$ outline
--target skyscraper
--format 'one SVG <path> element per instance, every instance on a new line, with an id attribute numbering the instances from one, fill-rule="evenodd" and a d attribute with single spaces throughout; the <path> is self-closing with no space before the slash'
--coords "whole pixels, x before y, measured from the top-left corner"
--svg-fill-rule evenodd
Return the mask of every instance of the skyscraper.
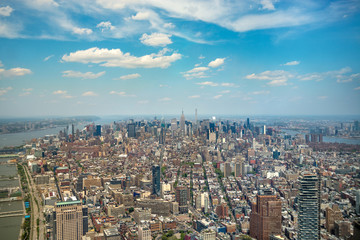
<path id="1" fill-rule="evenodd" d="M 188 208 L 187 204 L 188 200 L 188 192 L 187 187 L 183 186 L 178 186 L 176 189 L 176 200 L 179 204 L 179 213 L 181 214 L 186 213 L 188 212 Z"/>
<path id="2" fill-rule="evenodd" d="M 94 136 L 101 136 L 101 125 L 96 125 L 96 130 L 94 134 Z"/>
<path id="3" fill-rule="evenodd" d="M 230 162 L 226 162 L 224 166 L 224 177 L 229 177 L 231 174 L 231 167 Z"/>
<path id="4" fill-rule="evenodd" d="M 55 207 L 56 221 L 56 240 L 81 240 L 83 233 L 83 210 L 82 205 L 80 201 L 69 201 L 65 202 L 60 202 L 56 203 Z"/>
<path id="5" fill-rule="evenodd" d="M 195 109 L 195 130 L 197 130 L 198 124 L 197 113 L 197 109 Z"/>
<path id="6" fill-rule="evenodd" d="M 183 110 L 182 113 L 180 120 L 180 131 L 182 135 L 185 135 L 186 134 L 185 129 L 185 118 Z"/>
<path id="7" fill-rule="evenodd" d="M 235 177 L 240 177 L 242 174 L 242 170 L 243 172 L 242 167 L 242 162 L 236 162 L 235 165 Z"/>
<path id="8" fill-rule="evenodd" d="M 282 206 L 281 202 L 275 195 L 271 195 L 271 193 L 266 192 L 261 195 L 257 195 L 256 199 L 256 203 L 252 204 L 252 210 L 250 218 L 250 235 L 255 238 L 259 240 L 269 240 L 271 235 L 276 234 L 281 234 L 281 214 Z"/>
<path id="9" fill-rule="evenodd" d="M 128 130 L 127 128 L 128 132 L 128 138 L 135 138 L 136 136 L 135 124 L 134 123 L 130 123 L 129 125 L 128 123 Z"/>
<path id="10" fill-rule="evenodd" d="M 155 195 L 160 196 L 161 191 L 160 190 L 160 166 L 158 165 L 154 165 L 152 168 L 152 184 L 153 194 L 157 194 Z"/>
<path id="11" fill-rule="evenodd" d="M 320 179 L 318 175 L 314 174 L 307 173 L 303 175 L 300 181 L 299 198 L 299 236 L 298 234 L 299 239 L 305 240 L 310 239 L 308 240 L 320 239 Z"/>

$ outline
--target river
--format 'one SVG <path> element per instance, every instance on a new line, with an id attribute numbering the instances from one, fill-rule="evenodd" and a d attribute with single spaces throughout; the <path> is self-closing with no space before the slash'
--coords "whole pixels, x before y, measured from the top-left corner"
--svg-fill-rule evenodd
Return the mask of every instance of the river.
<path id="1" fill-rule="evenodd" d="M 19 234 L 22 220 L 23 216 L 17 216 L 15 217 L 10 217 L 0 218 L 0 227 L 1 239 L 18 239 Z M 0 184 L 0 189 L 8 187 L 15 187 L 19 186 L 19 179 L 4 180 L 4 178 L 17 177 L 17 172 L 16 165 L 12 164 L 13 165 L 7 164 L 0 164 L 0 175 L 1 179 Z M 4 212 L 22 210 L 23 208 L 23 201 L 12 201 L 10 202 L 0 202 L 0 212 Z M 7 162 L 11 158 L 0 158 L 1 163 Z"/>
<path id="2" fill-rule="evenodd" d="M 323 136 L 323 142 L 336 143 L 342 143 L 349 144 L 360 145 L 360 139 L 351 139 L 335 137 Z M 300 134 L 305 135 L 305 133 L 298 131 L 294 130 L 282 129 L 282 132 L 289 135 L 294 136 L 297 134 Z"/>

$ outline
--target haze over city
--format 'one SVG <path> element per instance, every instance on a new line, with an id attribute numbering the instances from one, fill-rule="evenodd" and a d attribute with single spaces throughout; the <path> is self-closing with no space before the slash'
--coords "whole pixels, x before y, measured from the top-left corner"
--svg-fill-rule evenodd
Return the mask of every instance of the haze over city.
<path id="1" fill-rule="evenodd" d="M 255 1 L 117 1 L 113 0 L 81 1 L 28 0 L 18 1 L 3 0 L 0 4 L 0 93 L 2 117 L 145 114 L 179 114 L 182 108 L 187 115 L 193 115 L 195 107 L 199 109 L 199 114 L 219 114 L 312 115 L 360 115 L 360 60 L 359 1 L 275 1 L 269 0 Z"/>

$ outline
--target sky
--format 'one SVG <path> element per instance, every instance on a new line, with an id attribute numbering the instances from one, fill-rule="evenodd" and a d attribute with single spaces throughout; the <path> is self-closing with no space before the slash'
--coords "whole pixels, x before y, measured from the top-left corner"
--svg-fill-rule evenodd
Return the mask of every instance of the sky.
<path id="1" fill-rule="evenodd" d="M 95 115 L 178 114 L 193 115 L 196 108 L 199 114 L 254 115 L 360 115 L 360 0 L 327 1 L 321 0 L 245 0 L 241 1 L 233 0 L 62 0 L 0 0 L 0 117 L 68 116 Z"/>

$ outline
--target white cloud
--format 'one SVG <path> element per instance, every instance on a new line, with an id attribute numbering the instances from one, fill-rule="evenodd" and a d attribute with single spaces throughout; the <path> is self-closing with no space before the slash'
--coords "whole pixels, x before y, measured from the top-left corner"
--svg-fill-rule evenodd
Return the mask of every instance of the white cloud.
<path id="1" fill-rule="evenodd" d="M 212 98 L 217 99 L 218 99 L 222 97 L 224 95 L 217 95 Z"/>
<path id="2" fill-rule="evenodd" d="M 329 97 L 327 96 L 318 96 L 318 99 L 323 100 L 327 99 Z"/>
<path id="3" fill-rule="evenodd" d="M 18 95 L 20 96 L 26 96 L 30 95 L 33 90 L 32 88 L 26 88 L 28 89 L 23 89 L 23 92 Z"/>
<path id="4" fill-rule="evenodd" d="M 81 95 L 84 96 L 98 96 L 98 94 L 97 94 L 92 91 L 89 91 L 85 92 Z"/>
<path id="5" fill-rule="evenodd" d="M 121 92 L 111 91 L 110 94 L 114 95 L 115 93 L 115 95 L 126 96 L 126 92 Z"/>
<path id="6" fill-rule="evenodd" d="M 134 20 L 148 20 L 150 18 L 151 14 L 151 12 L 149 11 L 145 11 L 141 12 L 137 12 L 137 14 L 131 17 Z"/>
<path id="7" fill-rule="evenodd" d="M 171 29 L 175 28 L 175 25 L 172 23 L 164 23 L 163 26 L 165 28 Z"/>
<path id="8" fill-rule="evenodd" d="M 172 99 L 168 97 L 165 97 L 160 99 L 158 100 L 162 102 L 170 101 L 172 100 Z"/>
<path id="9" fill-rule="evenodd" d="M 200 98 L 200 95 L 191 95 L 193 96 L 188 96 L 189 100 L 190 99 Z"/>
<path id="10" fill-rule="evenodd" d="M 288 62 L 282 65 L 287 66 L 292 66 L 300 64 L 300 61 L 292 61 Z"/>
<path id="11" fill-rule="evenodd" d="M 136 57 L 129 54 L 131 53 L 124 53 L 119 49 L 111 49 L 111 50 L 104 48 L 100 49 L 96 47 L 85 50 L 80 50 L 63 56 L 61 60 L 68 62 L 92 63 L 96 63 L 102 66 L 111 67 L 138 68 L 142 67 L 143 68 L 165 68 L 170 67 L 171 63 L 181 59 L 182 55 L 178 53 L 173 53 L 170 55 L 165 56 L 166 51 L 161 51 L 157 54 L 153 53 L 149 55 L 145 55 L 140 57 Z"/>
<path id="12" fill-rule="evenodd" d="M 186 72 L 188 73 L 194 73 L 201 72 L 209 70 L 209 68 L 207 67 L 197 67 L 192 69 L 188 71 Z"/>
<path id="13" fill-rule="evenodd" d="M 226 87 L 233 87 L 236 85 L 233 83 L 221 83 L 221 86 Z"/>
<path id="14" fill-rule="evenodd" d="M 212 86 L 213 87 L 218 86 L 218 84 L 210 81 L 206 81 L 204 82 L 196 83 L 197 85 L 206 86 Z"/>
<path id="15" fill-rule="evenodd" d="M 105 74 L 105 71 L 97 73 L 89 72 L 84 73 L 76 71 L 68 70 L 67 71 L 63 71 L 63 77 L 77 78 L 88 79 L 95 79 L 100 77 Z"/>
<path id="16" fill-rule="evenodd" d="M 51 55 L 46 57 L 45 57 L 43 61 L 47 61 L 55 55 Z"/>
<path id="17" fill-rule="evenodd" d="M 219 58 L 215 59 L 216 60 L 210 62 L 208 65 L 210 67 L 215 68 L 220 66 L 224 64 L 225 58 Z"/>
<path id="18" fill-rule="evenodd" d="M 22 68 L 18 67 L 16 68 L 12 68 L 7 70 L 3 69 L 0 69 L 0 78 L 4 77 L 5 78 L 12 77 L 23 76 L 32 73 L 30 69 Z"/>
<path id="19" fill-rule="evenodd" d="M 161 88 L 166 87 L 170 87 L 168 85 L 164 84 L 160 84 L 159 87 Z"/>
<path id="20" fill-rule="evenodd" d="M 289 79 L 294 77 L 294 75 L 288 72 L 281 70 L 276 70 L 274 71 L 265 71 L 261 73 L 257 74 L 254 73 L 246 76 L 245 79 L 265 80 L 269 82 L 266 84 L 273 86 L 283 86 L 287 85 L 287 82 Z"/>
<path id="21" fill-rule="evenodd" d="M 135 79 L 141 77 L 141 75 L 137 73 L 133 74 L 130 74 L 122 76 L 118 78 L 113 79 L 115 80 L 124 80 Z"/>
<path id="22" fill-rule="evenodd" d="M 355 88 L 353 89 L 355 90 L 360 90 L 360 86 Z"/>
<path id="23" fill-rule="evenodd" d="M 5 88 L 0 88 L 0 96 L 2 96 L 8 92 L 9 91 L 13 89 L 12 87 L 9 87 Z"/>
<path id="24" fill-rule="evenodd" d="M 10 6 L 6 6 L 4 7 L 0 7 L 0 16 L 4 16 L 6 17 L 10 16 L 13 11 L 13 7 L 12 9 Z"/>
<path id="25" fill-rule="evenodd" d="M 226 94 L 232 92 L 229 90 L 224 90 L 219 93 L 223 94 Z"/>
<path id="26" fill-rule="evenodd" d="M 257 95 L 266 95 L 270 93 L 270 91 L 266 91 L 265 90 L 261 91 L 255 91 L 250 94 Z"/>
<path id="27" fill-rule="evenodd" d="M 201 55 L 197 58 L 202 59 L 206 58 L 202 55 Z"/>
<path id="28" fill-rule="evenodd" d="M 53 92 L 53 94 L 58 95 L 63 95 L 67 94 L 67 91 L 61 90 L 57 90 Z"/>
<path id="29" fill-rule="evenodd" d="M 158 33 L 153 33 L 149 35 L 145 33 L 144 33 L 140 39 L 139 39 L 144 45 L 153 46 L 159 46 L 164 47 L 167 45 L 172 43 L 171 38 L 170 40 L 171 35 L 170 34 Z"/>
<path id="30" fill-rule="evenodd" d="M 348 74 L 352 72 L 352 69 L 349 67 L 345 67 L 338 70 L 331 71 L 318 73 L 310 73 L 298 76 L 298 79 L 302 81 L 313 81 L 311 80 L 317 81 L 321 81 L 325 79 L 336 79 L 337 84 L 338 83 L 346 83 L 351 82 L 355 80 L 360 79 L 360 73 Z"/>
<path id="31" fill-rule="evenodd" d="M 97 28 L 100 28 L 103 33 L 105 30 L 114 30 L 115 28 L 111 23 L 110 21 L 105 21 L 107 22 L 102 21 L 104 22 L 100 22 L 97 26 Z"/>
<path id="32" fill-rule="evenodd" d="M 274 3 L 275 2 L 277 1 L 275 0 L 276 1 L 272 0 L 261 0 L 260 3 L 262 5 L 262 9 L 269 10 L 275 10 Z"/>
<path id="33" fill-rule="evenodd" d="M 93 33 L 93 31 L 92 30 L 88 28 L 84 28 L 74 27 L 73 29 L 73 33 L 80 35 L 89 35 Z"/>

